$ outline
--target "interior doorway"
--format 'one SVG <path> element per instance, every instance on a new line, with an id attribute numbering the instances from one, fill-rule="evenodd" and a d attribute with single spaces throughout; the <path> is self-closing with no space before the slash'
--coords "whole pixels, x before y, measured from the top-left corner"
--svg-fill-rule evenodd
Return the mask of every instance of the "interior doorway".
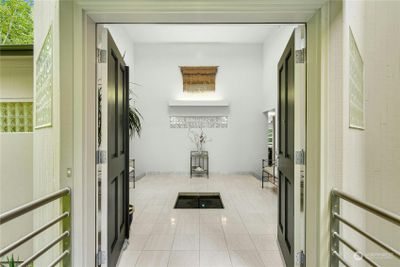
<path id="1" fill-rule="evenodd" d="M 143 127 L 143 140 L 131 142 L 133 154 L 129 155 L 130 158 L 135 157 L 135 172 L 139 179 L 138 183 L 145 182 L 148 176 L 152 176 L 152 182 L 160 182 L 154 175 L 157 171 L 160 174 L 167 173 L 180 174 L 179 163 L 175 169 L 169 169 L 164 166 L 173 166 L 174 162 L 173 156 L 180 153 L 179 150 L 185 151 L 182 153 L 187 153 L 193 145 L 188 139 L 184 148 L 180 149 L 174 141 L 173 136 L 177 133 L 181 137 L 184 132 L 186 136 L 190 126 L 186 126 L 185 130 L 175 130 L 174 123 L 191 125 L 190 120 L 195 120 L 192 118 L 201 117 L 201 125 L 209 122 L 211 116 L 213 125 L 219 125 L 219 127 L 211 127 L 207 130 L 207 134 L 213 135 L 213 140 L 212 144 L 207 144 L 207 149 L 215 153 L 211 153 L 214 157 L 210 158 L 211 166 L 211 173 L 224 172 L 232 177 L 244 173 L 255 176 L 250 184 L 257 183 L 261 189 L 261 181 L 257 180 L 262 169 L 261 163 L 261 159 L 267 158 L 268 151 L 265 147 L 261 149 L 259 153 L 247 154 L 246 149 L 253 151 L 257 151 L 263 146 L 264 142 L 257 143 L 258 135 L 265 139 L 265 120 L 263 111 L 274 107 L 278 110 L 277 114 L 278 128 L 279 133 L 277 141 L 281 140 L 281 130 L 282 125 L 286 125 L 287 119 L 279 120 L 284 117 L 279 111 L 280 107 L 289 100 L 293 105 L 297 102 L 298 106 L 292 106 L 293 109 L 297 108 L 296 115 L 297 116 L 306 112 L 300 110 L 305 108 L 305 98 L 301 98 L 304 92 L 295 95 L 293 90 L 293 95 L 285 100 L 286 102 L 279 102 L 280 96 L 278 88 L 279 80 L 275 79 L 278 75 L 278 61 L 289 39 L 282 38 L 281 45 L 277 47 L 275 51 L 268 51 L 268 45 L 259 42 L 260 35 L 266 31 L 262 26 L 267 26 L 262 24 L 254 25 L 217 25 L 211 24 L 207 25 L 179 25 L 181 29 L 177 29 L 168 31 L 163 30 L 161 26 L 178 26 L 165 24 L 155 25 L 134 25 L 121 25 L 125 30 L 126 35 L 118 33 L 118 25 L 113 24 L 105 27 L 115 39 L 115 44 L 123 61 L 126 63 L 128 56 L 133 55 L 129 60 L 133 63 L 129 65 L 131 71 L 129 75 L 132 83 L 140 87 L 139 91 L 134 93 L 138 95 L 137 104 L 141 100 L 151 99 L 142 106 L 145 125 Z M 301 159 L 301 153 L 295 153 L 302 150 L 301 146 L 305 143 L 300 141 L 306 135 L 298 131 L 294 132 L 295 120 L 293 116 L 293 124 L 289 127 L 292 131 L 293 150 L 291 155 L 293 171 L 293 175 L 291 197 L 291 216 L 287 215 L 284 219 L 292 218 L 291 230 L 287 231 L 288 227 L 286 228 L 286 232 L 291 232 L 290 249 L 291 253 L 282 252 L 287 266 L 294 266 L 300 264 L 295 262 L 295 257 L 297 253 L 304 249 L 304 228 L 298 227 L 295 230 L 295 221 L 300 223 L 301 218 L 304 218 L 304 209 L 300 211 L 301 203 L 300 195 L 303 194 L 301 190 L 299 177 L 301 177 L 300 170 L 302 164 Z M 168 75 L 174 77 L 174 82 L 182 83 L 181 70 L 178 68 L 183 66 L 190 67 L 202 67 L 211 65 L 219 68 L 216 80 L 215 92 L 198 95 L 200 94 L 193 94 L 177 93 L 178 86 L 172 82 L 173 89 L 173 93 L 169 92 L 168 99 L 162 99 L 161 97 L 167 90 Z M 277 37 L 276 33 L 284 31 L 288 37 L 293 36 L 293 48 L 292 52 L 293 60 L 293 75 L 296 74 L 296 80 L 293 80 L 293 87 L 305 90 L 305 64 L 303 51 L 305 42 L 305 33 L 303 25 L 270 25 L 275 27 L 273 31 L 269 32 L 271 38 Z M 99 221 L 98 221 L 99 243 L 99 248 L 107 253 L 109 266 L 114 266 L 116 262 L 111 254 L 115 246 L 110 240 L 109 230 L 110 224 L 105 219 L 109 219 L 109 213 L 103 208 L 98 214 Z M 160 144 L 157 149 L 165 153 L 169 153 L 169 156 L 163 157 L 158 153 L 149 153 L 150 144 L 160 140 L 165 143 L 170 143 L 172 147 L 162 148 Z M 229 161 L 224 161 L 227 156 L 220 154 L 216 154 L 219 150 L 217 141 L 219 141 L 227 147 L 237 147 L 241 152 L 230 151 L 231 156 Z M 237 91 L 240 93 L 229 95 L 229 99 L 223 99 L 229 87 L 218 87 L 218 82 L 225 76 L 231 79 L 231 91 Z M 225 28 L 232 28 L 232 26 L 237 26 L 236 31 L 249 32 L 248 28 L 254 26 L 253 35 L 232 35 L 225 38 L 222 33 L 229 31 Z M 181 63 L 173 62 L 176 66 L 172 71 L 161 72 L 160 67 L 168 67 L 165 62 L 171 62 L 182 54 L 190 55 Z M 224 239 L 227 244 L 227 248 L 229 259 L 237 257 L 234 253 L 235 249 L 229 250 L 229 240 L 232 236 L 228 227 L 222 227 Z M 243 145 L 238 141 L 233 142 L 228 138 L 232 137 L 237 140 L 238 136 L 230 132 L 230 129 L 234 130 L 243 136 L 248 132 L 253 132 L 253 136 L 247 139 L 247 145 Z M 109 200 L 109 187 L 102 187 L 107 183 L 101 183 L 99 190 L 101 192 L 107 192 L 107 196 L 103 193 L 98 201 L 98 206 L 105 207 L 105 199 Z M 135 52 L 130 52 L 125 40 L 133 31 L 134 38 L 141 38 L 146 41 L 138 42 L 130 48 Z M 218 59 L 223 62 L 222 58 L 225 54 L 231 58 L 234 54 L 238 59 L 240 55 L 248 61 L 231 61 L 227 63 L 218 63 Z M 103 55 L 109 55 L 102 52 L 98 42 L 98 56 L 97 60 L 100 64 L 109 63 L 110 56 L 105 56 L 103 63 Z M 280 197 L 282 194 L 279 190 L 287 187 L 280 185 L 278 191 L 280 192 L 277 198 L 277 211 L 282 204 L 287 207 L 289 202 L 282 201 Z M 97 84 L 108 85 L 110 80 L 108 72 L 106 76 L 97 77 Z M 268 73 L 267 77 L 256 77 L 255 72 L 262 74 L 265 70 L 264 59 L 265 55 L 269 61 L 267 65 Z M 126 198 L 122 197 L 122 201 L 121 206 L 124 213 L 123 217 L 128 219 L 128 212 Z M 156 128 L 158 124 L 164 126 L 163 137 L 152 135 L 152 127 L 155 133 L 161 131 Z M 238 106 L 241 112 L 248 116 L 241 120 L 237 119 L 236 106 Z M 158 106 L 165 112 L 163 116 L 156 114 L 152 114 L 148 110 L 156 110 Z M 235 124 L 239 122 L 250 121 L 244 129 L 235 128 Z M 189 35 L 194 40 L 191 44 L 183 46 L 180 42 L 188 42 L 178 38 L 187 39 Z M 301 131 L 305 130 L 305 126 L 297 117 L 296 121 L 297 125 Z M 259 84 L 255 86 L 248 81 L 247 77 L 255 77 L 252 81 L 256 80 Z M 126 174 L 129 170 L 129 164 L 125 164 L 123 168 L 120 172 Z M 248 103 L 247 108 L 243 109 L 243 105 L 238 102 L 244 99 Z M 237 90 L 233 90 L 235 85 L 232 81 L 236 81 L 236 85 L 242 85 L 242 89 Z M 231 72 L 227 74 L 228 70 L 233 69 L 232 65 L 239 69 L 239 72 Z M 283 252 L 287 247 L 288 241 L 280 244 Z M 153 27 L 153 31 L 150 35 L 145 26 Z M 213 56 L 213 60 L 206 61 L 207 53 Z M 234 178 L 233 181 L 239 184 L 243 183 L 241 179 Z M 102 116 L 108 117 L 109 110 L 103 111 Z M 248 227 L 244 224 L 244 231 L 250 236 Z M 126 192 L 126 184 L 122 183 L 125 187 L 120 188 L 120 192 Z M 210 43 L 214 45 L 220 44 L 219 48 L 210 48 Z M 254 113 L 245 113 L 252 109 L 257 110 L 258 114 Z M 240 166 L 240 169 L 228 169 L 232 166 Z M 173 178 L 170 182 L 181 182 L 181 180 Z M 264 123 L 263 125 L 257 125 L 258 118 Z M 187 165 L 184 158 L 182 165 L 186 169 Z M 152 242 L 159 243 L 168 241 L 153 240 Z M 127 129 L 125 128 L 124 136 L 129 136 Z M 122 245 L 118 245 L 118 252 L 122 251 Z M 257 241 L 250 239 L 250 243 L 254 245 Z M 165 85 L 161 86 L 155 82 L 160 81 Z M 107 161 L 102 163 L 108 166 L 111 162 Z M 190 30 L 191 26 L 198 29 L 196 31 Z M 136 186 L 135 190 L 139 193 L 140 187 Z M 269 86 L 267 91 L 262 90 L 266 88 L 265 83 Z M 208 128 L 203 126 L 198 128 L 204 131 L 204 128 Z M 97 174 L 104 177 L 105 172 Z M 127 196 L 135 194 L 132 190 Z M 107 97 L 107 106 L 111 100 Z M 150 169 L 150 166 L 158 166 L 154 169 Z M 129 230 L 123 236 L 128 237 Z M 295 48 L 294 41 L 295 37 L 297 39 Z M 200 26 L 204 26 L 204 30 L 199 29 Z M 224 124 L 228 123 L 228 127 L 224 128 Z M 253 126 L 255 126 L 252 130 L 246 131 Z M 269 99 L 267 101 L 263 101 L 264 97 Z M 232 36 L 239 36 L 239 42 L 237 37 L 233 38 Z M 259 87 L 257 91 L 252 87 Z M 109 146 L 106 150 L 109 155 Z M 212 32 L 213 27 L 218 28 Z M 165 161 L 169 164 L 162 165 Z M 129 104 L 125 104 L 125 108 L 129 106 Z M 252 158 L 256 154 L 256 160 Z M 276 173 L 282 173 L 282 169 Z M 234 186 L 231 190 L 237 190 Z M 298 140 L 294 137 L 299 135 Z M 247 81 L 240 84 L 242 80 Z M 280 233 L 278 227 L 276 232 Z M 284 28 L 291 26 L 291 29 Z M 276 58 L 276 63 L 272 60 Z M 232 79 L 238 77 L 242 79 Z M 258 126 L 262 129 L 258 131 Z M 279 154 L 279 150 L 274 153 Z M 245 165 L 247 161 L 251 163 Z M 250 166 L 255 166 L 253 170 Z M 124 178 L 125 182 L 129 178 Z M 279 224 L 279 219 L 275 223 Z M 199 218 L 201 217 L 201 213 L 199 213 Z M 252 171 L 257 174 L 253 175 Z M 158 42 L 162 44 L 154 44 Z M 204 48 L 207 44 L 208 48 Z M 156 119 L 152 119 L 153 115 Z M 233 233 L 240 235 L 241 233 Z M 147 244 L 150 239 L 145 242 Z M 232 254 L 228 253 L 232 250 Z M 162 101 L 157 103 L 157 100 Z M 277 213 L 277 218 L 280 218 Z M 266 104 L 264 102 L 270 102 Z M 199 246 L 200 254 L 201 250 Z"/>

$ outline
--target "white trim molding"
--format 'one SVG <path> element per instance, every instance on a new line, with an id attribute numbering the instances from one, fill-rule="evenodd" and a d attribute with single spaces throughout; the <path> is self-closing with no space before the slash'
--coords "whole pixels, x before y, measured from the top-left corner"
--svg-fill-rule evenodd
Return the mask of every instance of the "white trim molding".
<path id="1" fill-rule="evenodd" d="M 67 64 L 60 78 L 60 84 L 68 85 L 65 91 L 70 93 L 69 97 L 61 102 L 61 106 L 70 112 L 63 114 L 63 120 L 69 123 L 72 133 L 62 145 L 60 153 L 68 159 L 68 164 L 73 164 L 74 175 L 71 181 L 65 180 L 73 185 L 73 202 L 72 206 L 73 214 L 72 266 L 94 266 L 96 246 L 96 233 L 94 228 L 96 215 L 95 198 L 97 192 L 94 161 L 95 151 L 93 142 L 94 126 L 91 121 L 95 116 L 94 101 L 93 97 L 96 84 L 94 77 L 94 65 L 95 45 L 92 43 L 94 39 L 94 24 L 99 23 L 235 23 L 239 24 L 248 23 L 306 23 L 313 15 L 327 0 L 310 0 L 296 1 L 292 0 L 272 1 L 253 0 L 247 1 L 210 0 L 196 1 L 166 1 L 156 0 L 152 1 L 138 0 L 102 1 L 86 0 L 69 2 L 59 0 L 62 25 L 60 29 L 60 38 L 67 50 L 62 50 L 63 65 Z M 67 131 L 65 135 L 71 132 Z"/>

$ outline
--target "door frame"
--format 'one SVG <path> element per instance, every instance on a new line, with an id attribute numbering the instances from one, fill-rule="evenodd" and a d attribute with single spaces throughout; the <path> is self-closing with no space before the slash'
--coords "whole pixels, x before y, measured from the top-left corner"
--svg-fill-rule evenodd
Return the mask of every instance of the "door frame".
<path id="1" fill-rule="evenodd" d="M 295 100 L 294 111 L 294 151 L 295 155 L 294 164 L 294 179 L 295 183 L 294 188 L 294 232 L 295 236 L 294 245 L 294 253 L 296 258 L 296 253 L 305 252 L 306 240 L 305 241 L 306 230 L 305 226 L 306 214 L 306 197 L 305 192 L 307 172 L 306 169 L 306 158 L 305 151 L 307 150 L 306 143 L 307 126 L 306 121 L 307 112 L 306 107 L 307 102 L 306 95 L 307 90 L 306 85 L 306 66 L 307 46 L 306 42 L 307 38 L 307 31 L 305 25 L 299 25 L 294 31 L 294 49 L 296 53 L 294 63 L 294 96 Z M 305 262 L 305 257 L 301 259 Z M 297 262 L 295 258 L 295 267 Z"/>
<path id="2" fill-rule="evenodd" d="M 305 123 L 306 103 L 305 95 L 306 87 L 305 57 L 303 63 L 296 60 L 296 54 L 294 61 L 295 66 L 294 73 L 295 76 L 294 85 L 297 90 L 295 90 L 295 116 L 294 121 L 296 130 L 294 144 L 295 152 L 304 149 L 305 151 L 305 139 L 306 127 Z M 305 181 L 302 189 L 300 185 L 301 176 L 305 174 L 305 165 L 295 164 L 294 169 L 294 224 L 294 236 L 293 253 L 295 266 L 301 266 L 301 263 L 296 263 L 296 253 L 305 251 L 305 196 L 301 201 L 300 199 L 305 191 Z M 302 23 L 293 30 L 295 50 L 296 53 L 306 46 L 306 24 Z M 102 212 L 102 218 L 97 223 L 98 227 L 96 236 L 104 236 L 103 230 L 101 230 L 103 221 L 107 218 L 106 213 Z M 102 238 L 101 242 L 96 242 L 96 251 L 100 250 L 103 251 L 99 246 L 106 247 L 106 240 Z M 224 22 L 220 23 L 210 22 L 203 22 L 200 24 L 235 24 L 233 23 L 242 24 L 241 22 Z M 104 22 L 99 23 L 95 23 L 96 29 L 99 29 L 99 26 L 110 23 Z M 165 25 L 174 24 L 174 22 L 160 22 L 156 23 Z M 274 23 L 264 23 L 259 22 L 255 23 L 244 23 L 247 24 L 276 24 Z M 108 251 L 104 251 L 104 255 L 108 255 Z M 96 43 L 97 45 L 98 36 L 96 35 Z M 132 24 L 141 24 L 139 23 L 129 23 Z M 183 24 L 187 23 L 179 22 Z M 97 81 L 97 75 L 95 79 Z"/>
<path id="3" fill-rule="evenodd" d="M 199 8 L 191 6 L 174 7 L 181 12 L 171 12 L 171 6 L 147 6 L 143 4 L 127 4 L 115 7 L 103 2 L 84 2 L 77 3 L 66 1 L 60 1 L 61 12 L 72 16 L 60 16 L 61 25 L 70 25 L 70 31 L 63 33 L 63 37 L 70 40 L 72 48 L 69 55 L 63 56 L 65 60 L 70 62 L 74 67 L 69 76 L 65 75 L 69 79 L 73 78 L 73 104 L 74 166 L 74 195 L 72 207 L 74 211 L 73 225 L 72 258 L 74 264 L 82 264 L 86 266 L 95 266 L 97 243 L 96 233 L 91 226 L 96 225 L 96 202 L 97 190 L 94 160 L 96 156 L 93 140 L 96 101 L 95 96 L 96 81 L 95 76 L 95 67 L 92 63 L 95 59 L 96 24 L 101 23 L 222 23 L 236 23 L 240 24 L 251 23 L 270 23 L 283 24 L 287 23 L 306 24 L 312 19 L 313 27 L 312 31 L 307 31 L 308 38 L 321 48 L 323 41 L 321 35 L 326 28 L 321 29 L 321 4 L 312 4 L 306 9 L 301 5 L 295 6 L 291 9 L 284 5 L 280 7 L 268 5 L 261 12 L 259 6 L 255 6 L 252 11 L 238 13 L 237 10 L 247 10 L 248 6 L 239 5 L 234 8 L 220 9 L 226 11 L 212 12 L 192 12 L 184 10 Z M 306 250 L 308 265 L 317 266 L 320 261 L 320 245 L 323 233 L 319 233 L 319 217 L 321 208 L 315 208 L 320 198 L 319 182 L 323 171 L 321 161 L 321 137 L 324 133 L 321 127 L 321 117 L 309 114 L 320 114 L 322 109 L 321 104 L 321 91 L 325 89 L 317 86 L 323 82 L 320 73 L 322 54 L 317 51 L 307 65 L 307 92 L 313 91 L 313 95 L 307 94 L 307 152 L 306 156 L 308 164 L 307 169 L 306 198 L 306 221 L 315 222 L 313 230 L 305 231 L 306 247 L 316 247 L 315 251 Z M 310 181 L 316 182 L 311 189 Z M 316 159 L 311 165 L 310 159 Z M 310 65 L 313 72 L 308 72 Z M 309 87 L 310 82 L 314 87 Z"/>

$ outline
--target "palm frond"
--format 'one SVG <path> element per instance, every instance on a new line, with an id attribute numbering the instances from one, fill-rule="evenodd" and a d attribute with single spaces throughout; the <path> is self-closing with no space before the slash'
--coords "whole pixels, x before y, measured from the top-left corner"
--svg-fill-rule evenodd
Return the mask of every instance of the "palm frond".
<path id="1" fill-rule="evenodd" d="M 140 137 L 141 131 L 142 130 L 141 119 L 143 119 L 143 117 L 139 111 L 134 107 L 129 107 L 129 133 L 130 137 L 134 136 L 136 132 L 136 134 Z"/>

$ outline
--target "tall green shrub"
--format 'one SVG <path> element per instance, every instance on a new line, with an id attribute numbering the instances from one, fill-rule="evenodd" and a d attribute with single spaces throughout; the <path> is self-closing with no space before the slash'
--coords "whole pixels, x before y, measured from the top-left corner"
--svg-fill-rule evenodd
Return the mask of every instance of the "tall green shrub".
<path id="1" fill-rule="evenodd" d="M 1 0 L 0 15 L 1 28 L 0 39 L 0 44 L 3 45 L 30 44 L 33 44 L 33 18 L 32 14 L 33 0 Z"/>

